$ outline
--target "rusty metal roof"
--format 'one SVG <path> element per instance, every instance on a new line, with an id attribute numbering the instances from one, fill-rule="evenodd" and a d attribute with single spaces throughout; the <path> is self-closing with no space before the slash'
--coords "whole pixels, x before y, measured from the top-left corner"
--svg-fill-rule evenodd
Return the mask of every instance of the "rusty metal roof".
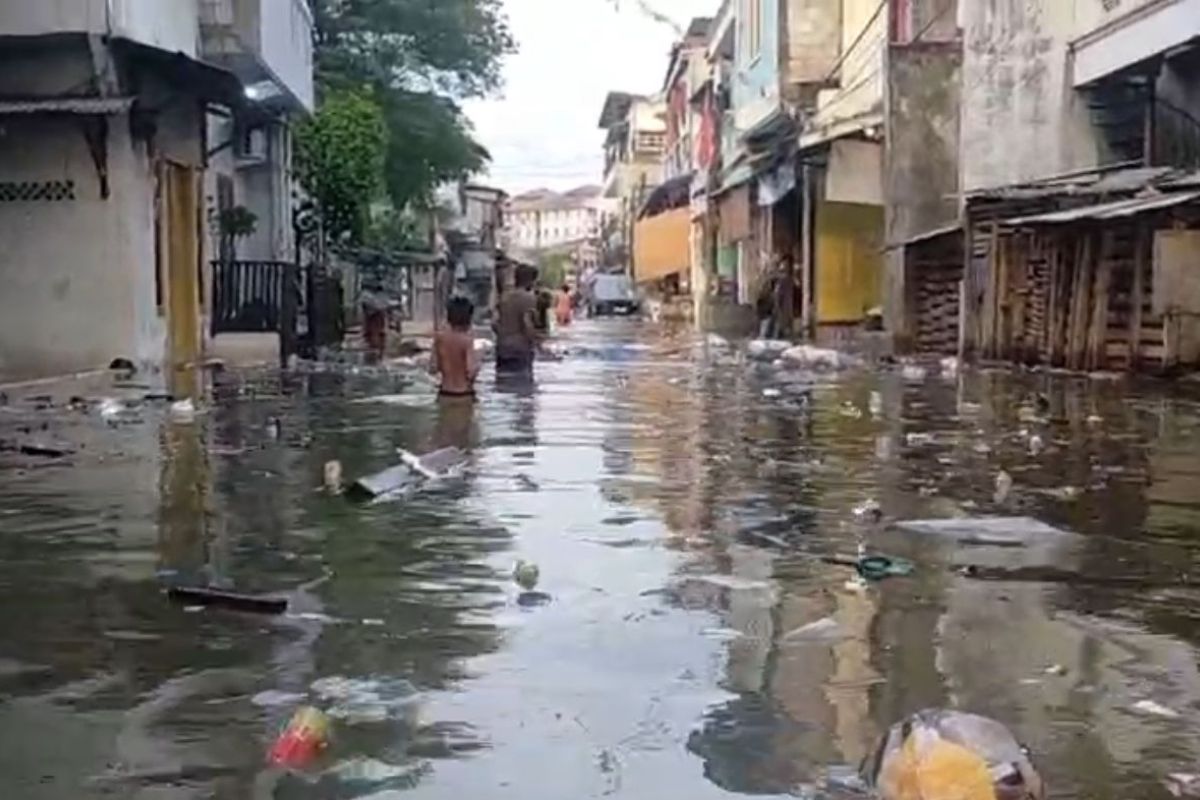
<path id="1" fill-rule="evenodd" d="M 1035 215 L 1019 217 L 1001 221 L 1007 226 L 1042 225 L 1060 224 L 1086 220 L 1108 220 L 1125 218 L 1147 212 L 1172 207 L 1200 199 L 1200 191 L 1179 193 L 1157 194 Z"/>
<path id="2" fill-rule="evenodd" d="M 59 114 L 94 116 L 108 116 L 121 114 L 129 110 L 134 103 L 135 98 L 64 97 L 0 101 L 0 116 L 13 116 Z"/>

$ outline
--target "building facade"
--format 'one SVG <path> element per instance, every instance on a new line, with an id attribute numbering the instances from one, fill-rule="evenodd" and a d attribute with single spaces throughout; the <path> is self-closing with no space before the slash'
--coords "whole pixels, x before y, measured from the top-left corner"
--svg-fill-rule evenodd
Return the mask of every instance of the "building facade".
<path id="1" fill-rule="evenodd" d="M 550 248 L 568 247 L 581 242 L 595 242 L 601 236 L 607 208 L 611 205 L 603 196 L 603 188 L 596 186 L 582 186 L 562 193 L 541 189 L 515 195 L 508 203 L 506 218 L 511 244 L 515 250 L 531 254 Z"/>
<path id="2" fill-rule="evenodd" d="M 237 119 L 247 112 L 247 85 L 238 73 L 210 60 L 209 4 L 196 0 L 162 3 L 139 0 L 56 0 L 44 3 L 6 3 L 0 10 L 0 96 L 7 98 L 0 106 L 0 278 L 6 286 L 0 306 L 0 376 L 22 378 L 101 368 L 121 357 L 147 370 L 172 372 L 198 363 L 206 347 L 207 263 L 214 254 L 205 199 L 206 178 L 217 146 L 212 118 Z M 280 29 L 269 20 L 258 28 L 260 49 L 247 52 L 245 62 L 272 65 L 269 52 L 311 63 L 311 19 L 303 9 L 296 41 L 280 45 L 274 38 Z M 290 187 L 281 179 L 265 191 L 264 205 L 279 205 L 262 235 L 283 241 L 283 205 L 290 202 Z M 306 77 L 289 73 L 290 85 L 311 104 L 311 65 Z M 279 0 L 236 0 L 236 13 L 275 8 Z M 277 149 L 270 157 L 284 164 L 287 152 Z"/>
<path id="3" fill-rule="evenodd" d="M 613 91 L 606 98 L 598 126 L 605 131 L 603 194 L 613 205 L 612 218 L 605 226 L 602 247 L 610 262 L 607 266 L 632 272 L 634 228 L 639 210 L 652 190 L 662 182 L 666 139 L 666 105 L 662 98 Z"/>

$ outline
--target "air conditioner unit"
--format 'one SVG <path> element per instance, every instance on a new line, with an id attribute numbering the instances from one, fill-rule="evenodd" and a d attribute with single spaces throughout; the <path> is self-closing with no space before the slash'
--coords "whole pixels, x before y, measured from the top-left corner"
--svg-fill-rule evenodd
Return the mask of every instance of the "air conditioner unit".
<path id="1" fill-rule="evenodd" d="M 236 143 L 235 154 L 238 161 L 244 164 L 257 164 L 264 163 L 268 158 L 268 140 L 266 128 L 258 127 L 240 130 Z"/>

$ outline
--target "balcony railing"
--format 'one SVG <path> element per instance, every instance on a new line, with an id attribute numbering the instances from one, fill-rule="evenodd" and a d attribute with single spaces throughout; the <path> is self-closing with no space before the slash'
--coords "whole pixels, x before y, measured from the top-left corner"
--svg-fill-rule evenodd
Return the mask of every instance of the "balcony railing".
<path id="1" fill-rule="evenodd" d="M 313 16 L 306 0 L 200 0 L 200 18 L 205 58 L 233 70 L 247 87 L 252 98 L 266 102 L 274 101 L 274 95 L 282 95 L 292 110 L 311 111 L 314 104 L 313 75 Z"/>

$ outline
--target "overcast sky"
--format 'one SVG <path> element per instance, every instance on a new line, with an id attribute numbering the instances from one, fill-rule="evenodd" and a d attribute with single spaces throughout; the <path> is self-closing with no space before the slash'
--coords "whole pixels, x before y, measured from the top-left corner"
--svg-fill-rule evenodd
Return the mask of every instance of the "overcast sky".
<path id="1" fill-rule="evenodd" d="M 494 160 L 487 181 L 511 192 L 545 186 L 560 190 L 587 183 L 600 183 L 602 166 L 602 135 L 596 126 L 604 99 L 609 89 L 649 94 L 661 88 L 669 50 L 677 35 L 671 27 L 652 20 L 639 10 L 637 0 L 620 0 L 618 11 L 611 0 L 505 0 L 510 24 L 521 51 L 508 60 L 505 71 L 506 85 L 500 97 L 466 106 L 481 142 L 490 150 Z M 714 16 L 721 0 L 645 0 L 684 28 L 693 16 Z"/>

